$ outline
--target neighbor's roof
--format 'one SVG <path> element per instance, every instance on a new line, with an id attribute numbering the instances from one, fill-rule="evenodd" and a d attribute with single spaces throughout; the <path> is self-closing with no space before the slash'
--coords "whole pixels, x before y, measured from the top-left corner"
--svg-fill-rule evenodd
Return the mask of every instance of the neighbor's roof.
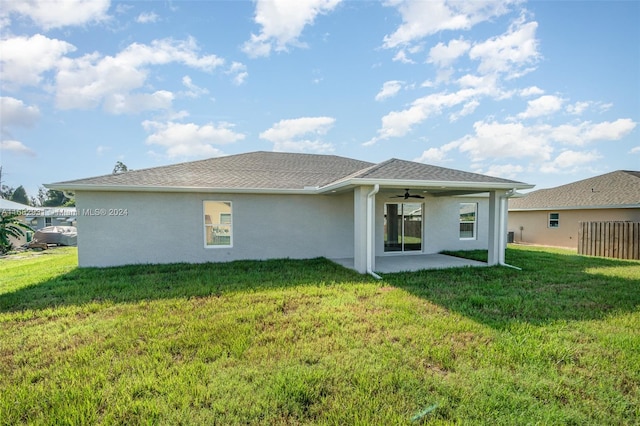
<path id="1" fill-rule="evenodd" d="M 621 170 L 553 188 L 534 191 L 521 198 L 513 198 L 509 200 L 509 210 L 534 210 L 567 209 L 614 208 L 640 208 L 640 172 Z"/>
<path id="2" fill-rule="evenodd" d="M 28 209 L 34 209 L 34 207 L 33 207 L 12 201 L 0 198 L 0 210 L 9 210 L 22 211 Z"/>
<path id="3" fill-rule="evenodd" d="M 407 182 L 415 183 L 440 182 L 501 188 L 528 188 L 532 185 L 498 178 L 395 159 L 378 164 L 332 155 L 261 152 L 253 152 L 203 160 L 68 181 L 45 185 L 50 188 L 64 190 L 193 191 L 207 191 L 218 190 L 243 192 L 258 191 L 317 193 L 358 184 L 394 181 L 401 185 Z"/>

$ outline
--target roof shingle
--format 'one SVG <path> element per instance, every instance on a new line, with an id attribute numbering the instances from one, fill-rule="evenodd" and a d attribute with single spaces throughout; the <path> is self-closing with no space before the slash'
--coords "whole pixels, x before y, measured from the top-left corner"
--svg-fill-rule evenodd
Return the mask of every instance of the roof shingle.
<path id="1" fill-rule="evenodd" d="M 378 164 L 332 155 L 325 155 L 269 152 L 253 152 L 248 153 L 125 172 L 50 184 L 48 187 L 68 189 L 91 188 L 103 188 L 113 190 L 119 188 L 148 190 L 148 188 L 250 190 L 304 190 L 310 187 L 319 188 L 353 179 L 412 180 L 426 182 L 452 182 L 490 184 L 514 184 L 527 185 L 520 182 L 403 160 L 393 159 Z"/>
<path id="2" fill-rule="evenodd" d="M 510 198 L 509 203 L 509 210 L 534 210 L 538 209 L 603 207 L 622 206 L 640 206 L 640 172 L 619 170 L 613 172 L 553 188 L 534 191 L 521 198 Z"/>

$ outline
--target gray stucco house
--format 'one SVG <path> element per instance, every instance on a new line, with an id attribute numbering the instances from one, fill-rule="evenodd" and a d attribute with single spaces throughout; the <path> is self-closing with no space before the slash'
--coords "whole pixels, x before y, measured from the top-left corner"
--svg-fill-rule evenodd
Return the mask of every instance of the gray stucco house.
<path id="1" fill-rule="evenodd" d="M 444 250 L 467 249 L 489 249 L 489 265 L 503 263 L 506 240 L 507 197 L 517 190 L 533 187 L 525 183 L 396 159 L 376 164 L 338 156 L 266 152 L 247 153 L 51 184 L 47 188 L 75 191 L 77 209 L 79 266 L 108 266 L 138 263 L 203 262 L 220 262 L 244 259 L 291 258 L 352 258 L 354 269 L 362 273 L 376 271 L 376 257 L 436 253 Z"/>

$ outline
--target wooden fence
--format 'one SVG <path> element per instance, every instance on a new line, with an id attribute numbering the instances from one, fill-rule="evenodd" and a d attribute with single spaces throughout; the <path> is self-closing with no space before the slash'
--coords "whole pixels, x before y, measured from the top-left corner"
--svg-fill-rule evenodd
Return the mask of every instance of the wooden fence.
<path id="1" fill-rule="evenodd" d="M 631 259 L 640 260 L 640 223 L 636 222 L 579 222 L 578 245 L 578 253 L 585 255 L 598 256 L 623 259 Z"/>

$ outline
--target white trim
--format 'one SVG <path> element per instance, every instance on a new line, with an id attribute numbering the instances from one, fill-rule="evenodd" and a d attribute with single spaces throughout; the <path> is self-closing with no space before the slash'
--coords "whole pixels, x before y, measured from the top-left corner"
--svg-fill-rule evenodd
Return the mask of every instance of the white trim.
<path id="1" fill-rule="evenodd" d="M 504 183 L 498 182 L 473 182 L 451 181 L 418 180 L 396 179 L 370 179 L 354 178 L 338 182 L 329 184 L 318 189 L 318 193 L 328 192 L 350 186 L 371 185 L 376 185 L 392 188 L 404 188 L 409 187 L 419 189 L 432 189 L 436 190 L 453 189 L 486 190 L 485 192 L 490 190 L 501 189 L 509 190 L 514 189 L 529 189 L 535 186 L 530 184 L 515 182 L 508 182 Z"/>
<path id="2" fill-rule="evenodd" d="M 366 211 L 367 217 L 367 231 L 366 235 L 367 241 L 366 245 L 367 247 L 367 260 L 366 264 L 367 268 L 367 273 L 378 279 L 382 278 L 373 271 L 373 266 L 375 263 L 375 203 L 376 195 L 380 189 L 378 184 L 375 184 L 373 189 L 367 194 L 367 207 Z"/>
<path id="3" fill-rule="evenodd" d="M 583 206 L 572 206 L 556 207 L 552 206 L 548 207 L 517 208 L 509 208 L 509 212 L 534 211 L 545 211 L 568 210 L 592 210 L 615 209 L 629 209 L 640 208 L 640 204 L 626 204 L 622 205 L 605 205 Z"/>
<path id="4" fill-rule="evenodd" d="M 276 194 L 305 194 L 310 195 L 331 193 L 338 190 L 352 188 L 356 186 L 383 186 L 391 188 L 403 188 L 410 187 L 414 188 L 439 190 L 454 189 L 475 191 L 482 190 L 482 192 L 499 189 L 529 189 L 535 186 L 523 183 L 473 182 L 447 181 L 388 179 L 348 179 L 321 187 L 306 187 L 302 189 L 276 188 L 244 188 L 210 187 L 135 185 L 111 185 L 89 184 L 45 184 L 45 188 L 67 191 L 98 191 L 121 192 L 175 192 L 208 193 L 212 192 L 219 193 L 253 193 Z"/>

